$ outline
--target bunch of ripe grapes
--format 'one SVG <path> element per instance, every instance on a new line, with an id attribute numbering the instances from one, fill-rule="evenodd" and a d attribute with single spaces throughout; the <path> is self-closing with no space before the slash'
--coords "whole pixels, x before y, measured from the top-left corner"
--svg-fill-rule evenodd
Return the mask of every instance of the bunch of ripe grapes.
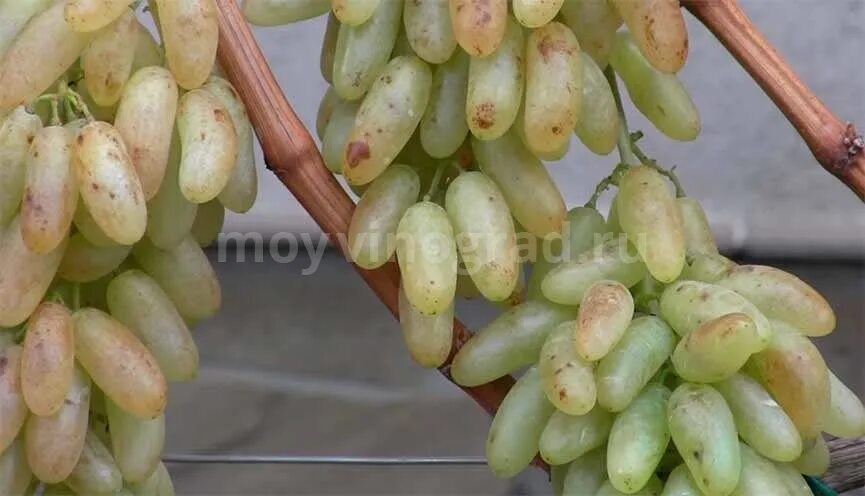
<path id="1" fill-rule="evenodd" d="M 628 131 L 617 86 L 619 78 L 636 108 L 666 137 L 683 141 L 696 139 L 701 127 L 698 113 L 676 74 L 687 60 L 688 36 L 677 0 L 245 0 L 244 13 L 254 25 L 278 25 L 330 13 L 321 54 L 321 74 L 332 85 L 322 100 L 317 124 L 325 162 L 360 198 L 348 232 L 349 255 L 358 266 L 374 270 L 396 257 L 402 276 L 399 305 L 402 330 L 411 355 L 421 366 L 441 367 L 451 355 L 455 298 L 478 296 L 503 306 L 503 313 L 479 331 L 457 352 L 448 370 L 455 383 L 471 388 L 527 369 L 506 397 L 490 428 L 486 451 L 490 468 L 500 477 L 514 476 L 539 456 L 550 465 L 558 494 L 787 495 L 812 494 L 802 474 L 820 476 L 830 465 L 824 434 L 851 438 L 865 434 L 865 407 L 831 372 L 810 338 L 828 335 L 837 325 L 833 310 L 820 294 L 793 275 L 771 267 L 738 265 L 719 254 L 701 204 L 686 195 L 675 175 L 645 155 L 636 144 L 642 134 Z M 606 156 L 618 147 L 621 159 L 586 205 L 569 210 L 542 162 L 562 159 L 574 133 L 590 151 Z M 613 186 L 617 191 L 606 219 L 595 208 L 598 196 Z M 522 277 L 528 263 L 533 264 L 528 284 Z"/>
<path id="2" fill-rule="evenodd" d="M 245 213 L 253 204 L 257 191 L 251 127 L 242 103 L 230 83 L 213 72 L 219 27 L 213 0 L 156 0 L 149 8 L 158 21 L 161 45 L 141 23 L 130 0 L 0 0 L 0 375 L 0 495 L 42 494 L 97 494 L 174 495 L 171 479 L 162 462 L 168 382 L 195 379 L 200 358 L 190 328 L 218 312 L 221 296 L 219 283 L 202 247 L 212 243 L 221 230 L 225 209 Z"/>

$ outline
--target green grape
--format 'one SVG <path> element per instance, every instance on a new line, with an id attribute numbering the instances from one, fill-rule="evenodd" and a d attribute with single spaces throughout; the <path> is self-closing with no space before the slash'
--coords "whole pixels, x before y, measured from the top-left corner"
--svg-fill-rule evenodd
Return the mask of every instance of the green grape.
<path id="1" fill-rule="evenodd" d="M 145 239 L 134 247 L 132 255 L 141 268 L 157 282 L 171 299 L 179 312 L 186 320 L 198 321 L 209 318 L 216 314 L 221 304 L 221 288 L 213 268 L 202 250 L 194 239 L 188 236 L 183 241 L 170 251 L 164 251 L 157 248 Z"/>
<path id="2" fill-rule="evenodd" d="M 211 200 L 221 194 L 230 180 L 234 177 L 238 156 L 238 134 L 230 113 L 218 98 L 205 89 L 197 89 L 185 93 L 180 100 L 176 120 L 181 149 L 178 179 L 182 195 L 193 203 L 201 204 Z"/>
<path id="3" fill-rule="evenodd" d="M 552 269 L 543 280 L 541 287 L 544 296 L 551 301 L 563 304 L 575 305 L 582 300 L 587 290 L 595 283 L 602 280 L 612 280 L 617 281 L 628 287 L 632 286 L 643 279 L 646 273 L 645 265 L 640 261 L 633 248 L 622 235 L 595 245 L 592 249 L 581 254 L 574 260 L 566 262 Z"/>
<path id="4" fill-rule="evenodd" d="M 780 462 L 791 462 L 802 454 L 802 440 L 793 422 L 781 407 L 759 383 L 747 375 L 740 373 L 716 384 L 716 388 L 724 397 L 734 417 L 739 436 L 761 455 Z"/>
<path id="5" fill-rule="evenodd" d="M 614 419 L 613 415 L 599 407 L 596 407 L 585 415 L 579 416 L 568 415 L 560 411 L 553 413 L 546 424 L 540 437 L 539 447 L 541 456 L 545 461 L 553 465 L 568 463 L 606 444 Z"/>
<path id="6" fill-rule="evenodd" d="M 182 193 L 179 182 L 179 171 L 181 152 L 181 144 L 177 134 L 173 133 L 167 167 L 160 187 L 157 193 L 148 203 L 148 215 L 146 231 L 146 236 L 154 246 L 164 250 L 171 250 L 180 244 L 190 233 L 197 215 L 198 205 L 189 201 Z M 76 219 L 76 224 L 85 236 L 91 243 L 99 245 L 88 232 L 82 229 L 82 224 Z"/>
<path id="7" fill-rule="evenodd" d="M 624 410 L 637 396 L 661 368 L 673 350 L 677 337 L 664 321 L 654 316 L 642 316 L 634 319 L 625 334 L 616 346 L 599 364 L 596 370 L 596 381 L 599 404 L 610 411 L 617 412 Z"/>
<path id="8" fill-rule="evenodd" d="M 514 123 L 521 104 L 525 85 L 525 69 L 524 65 L 525 41 L 521 27 L 513 19 L 507 18 L 506 29 L 501 45 L 494 53 L 483 57 L 471 57 L 469 68 L 467 98 L 465 104 L 466 117 L 469 128 L 474 137 L 483 140 L 494 140 L 503 136 Z M 453 0 L 452 3 L 463 0 Z"/>
<path id="9" fill-rule="evenodd" d="M 742 464 L 737 433 L 732 414 L 723 397 L 712 386 L 683 383 L 673 393 L 668 404 L 668 418 L 670 431 L 674 442 L 699 488 L 706 496 L 728 495 L 734 490 L 738 482 Z"/>
<path id="10" fill-rule="evenodd" d="M 449 356 L 452 347 L 453 335 L 454 308 L 453 304 L 445 311 L 433 316 L 424 315 L 412 306 L 401 286 L 398 297 L 399 313 L 399 319 L 404 340 L 411 356 L 415 362 L 424 367 L 431 368 L 436 368 L 441 366 Z"/>
<path id="11" fill-rule="evenodd" d="M 200 87 L 210 75 L 214 66 L 219 34 L 219 28 L 216 4 L 213 0 L 187 0 L 180 2 L 173 0 L 155 0 L 159 28 L 165 50 L 165 56 L 168 67 L 174 75 L 179 86 L 187 90 Z"/>
<path id="12" fill-rule="evenodd" d="M 198 372 L 199 356 L 195 342 L 188 328 L 169 297 L 155 281 L 139 270 L 129 270 L 114 278 L 108 286 L 106 295 L 108 307 L 112 316 L 134 333 L 153 355 L 166 379 L 170 381 L 187 381 L 195 378 Z"/>
<path id="13" fill-rule="evenodd" d="M 597 62 L 584 50 L 581 54 L 582 60 L 582 107 L 581 116 L 575 129 L 577 136 L 590 151 L 599 155 L 608 155 L 615 148 L 619 131 L 620 124 L 614 97 L 608 82 Z M 577 0 L 572 3 L 601 3 L 594 0 Z"/>
<path id="14" fill-rule="evenodd" d="M 67 23 L 75 30 L 81 32 L 88 32 L 95 31 L 107 26 L 127 12 L 129 4 L 126 0 L 69 0 L 65 8 L 65 18 Z"/>
<path id="15" fill-rule="evenodd" d="M 764 345 L 753 320 L 743 313 L 731 313 L 705 322 L 684 337 L 677 346 L 672 356 L 672 362 L 678 375 L 687 381 L 705 383 L 714 383 L 730 377 L 743 367 L 753 352 L 763 349 Z"/>
<path id="16" fill-rule="evenodd" d="M 754 355 L 749 362 L 748 372 L 762 384 L 790 417 L 804 440 L 810 439 L 820 434 L 822 420 L 830 402 L 830 380 L 827 367 L 819 351 L 809 339 L 800 335 L 780 330 L 779 325 L 774 325 L 776 331 L 768 347 L 763 351 Z"/>
<path id="17" fill-rule="evenodd" d="M 576 352 L 574 335 L 575 321 L 567 321 L 556 326 L 548 335 L 540 352 L 538 367 L 542 377 L 544 390 L 549 401 L 559 410 L 570 415 L 583 415 L 587 413 L 596 405 L 596 391 L 592 364 L 582 359 Z"/>
<path id="18" fill-rule="evenodd" d="M 594 362 L 605 357 L 616 345 L 626 332 L 634 314 L 634 301 L 627 287 L 616 281 L 603 280 L 594 283 L 586 290 L 581 300 L 576 323 L 575 340 L 576 351 L 585 361 Z"/>
<path id="19" fill-rule="evenodd" d="M 42 300 L 56 273 L 67 244 L 65 240 L 59 246 L 47 254 L 38 254 L 31 251 L 24 242 L 21 233 L 20 216 L 14 218 L 5 229 L 0 228 L 0 327 L 14 327 L 26 320 Z"/>
<path id="20" fill-rule="evenodd" d="M 26 162 L 30 145 L 42 126 L 41 121 L 38 116 L 28 113 L 24 107 L 18 107 L 7 116 L 0 126 L 0 228 L 7 225 L 17 213 L 21 205 L 27 174 Z"/>
<path id="21" fill-rule="evenodd" d="M 658 71 L 669 74 L 675 74 L 684 66 L 689 51 L 687 30 L 678 0 L 612 0 L 612 4 L 619 12 L 643 55 Z"/>
<path id="22" fill-rule="evenodd" d="M 620 181 L 618 194 L 616 198 L 616 207 L 620 225 L 636 248 L 652 276 L 663 283 L 669 283 L 677 279 L 681 273 L 685 262 L 685 241 L 682 218 L 674 198 L 670 193 L 667 181 L 659 172 L 647 166 L 631 167 Z"/>
<path id="23" fill-rule="evenodd" d="M 124 89 L 114 122 L 115 127 L 122 138 L 140 180 L 145 197 L 149 201 L 155 196 L 163 181 L 168 163 L 178 99 L 178 88 L 170 72 L 160 67 L 146 67 L 134 73 Z"/>
<path id="24" fill-rule="evenodd" d="M 564 488 L 564 479 L 570 464 L 563 465 L 558 465 L 550 466 L 550 481 L 552 490 L 554 496 L 561 496 Z"/>
<path id="25" fill-rule="evenodd" d="M 865 408 L 859 398 L 830 370 L 829 374 L 830 380 L 830 403 L 821 423 L 822 430 L 831 435 L 844 438 L 855 438 L 865 436 Z"/>
<path id="26" fill-rule="evenodd" d="M 90 35 L 74 31 L 64 18 L 65 2 L 59 2 L 33 17 L 9 45 L 0 62 L 0 116 L 17 106 L 29 103 L 52 86 L 55 82 L 77 59 L 91 38 Z"/>
<path id="27" fill-rule="evenodd" d="M 81 67 L 84 73 L 83 84 L 87 87 L 88 93 L 96 104 L 103 107 L 112 107 L 119 101 L 132 71 L 139 25 L 133 11 L 129 9 L 118 18 L 96 34 L 83 53 L 81 59 Z"/>
<path id="28" fill-rule="evenodd" d="M 109 274 L 121 264 L 128 256 L 131 251 L 132 246 L 117 245 L 106 247 L 97 247 L 90 242 L 79 232 L 71 236 L 67 249 L 64 254 L 58 270 L 58 275 L 67 281 L 81 283 L 94 281 Z"/>
<path id="29" fill-rule="evenodd" d="M 530 28 L 542 28 L 549 24 L 557 15 L 562 7 L 564 0 L 514 0 L 512 3 L 514 17 L 524 26 Z"/>
<path id="30" fill-rule="evenodd" d="M 434 68 L 430 100 L 420 124 L 420 137 L 423 148 L 430 156 L 437 158 L 445 158 L 455 153 L 463 143 L 468 133 L 468 125 L 465 118 L 465 104 L 467 93 L 469 58 L 464 51 L 458 50 L 446 62 Z M 428 3 L 432 0 L 423 0 Z"/>
<path id="31" fill-rule="evenodd" d="M 333 73 L 336 50 L 336 46 L 340 28 L 340 23 L 334 14 L 331 11 L 328 17 L 325 32 L 323 37 L 319 63 L 322 78 L 329 84 L 333 85 Z M 332 86 L 328 86 L 328 94 L 333 94 L 335 97 L 335 91 Z M 312 0 L 322 4 L 329 4 L 329 0 Z M 323 134 L 319 132 L 319 139 Z M 286 3 L 292 3 L 290 0 Z"/>
<path id="32" fill-rule="evenodd" d="M 340 97 L 346 100 L 358 100 L 368 91 L 387 64 L 398 35 L 403 7 L 403 1 L 381 1 L 368 22 L 355 26 L 344 23 L 339 29 L 334 58 L 332 79 L 335 90 Z"/>
<path id="33" fill-rule="evenodd" d="M 352 26 L 359 26 L 369 21 L 376 11 L 381 3 L 381 0 L 331 0 L 332 11 L 341 23 Z"/>
<path id="34" fill-rule="evenodd" d="M 784 463 L 776 463 L 775 465 L 779 476 L 787 491 L 787 496 L 812 496 L 813 494 L 808 484 L 802 475 L 792 464 Z"/>
<path id="35" fill-rule="evenodd" d="M 67 486 L 78 494 L 112 494 L 121 489 L 123 484 L 122 477 L 112 454 L 102 441 L 92 431 L 88 431 L 86 435 L 83 449 L 75 467 L 68 477 L 64 482 Z"/>
<path id="36" fill-rule="evenodd" d="M 20 384 L 25 402 L 32 413 L 42 416 L 49 416 L 58 412 L 62 406 L 71 383 L 74 370 L 74 336 L 70 312 L 65 306 L 56 303 L 43 302 L 34 312 L 28 321 L 21 356 Z"/>
<path id="37" fill-rule="evenodd" d="M 592 57 L 600 68 L 605 68 L 608 63 L 618 28 L 622 25 L 622 20 L 618 13 L 607 0 L 566 0 L 561 7 L 561 15 L 566 23 L 575 33 L 583 51 Z"/>
<path id="38" fill-rule="evenodd" d="M 144 235 L 147 221 L 147 212 L 142 186 L 120 135 L 112 125 L 101 121 L 95 121 L 84 126 L 79 132 L 75 140 L 73 164 L 83 202 L 96 224 L 110 239 L 120 244 L 134 244 Z"/>
<path id="39" fill-rule="evenodd" d="M 666 288 L 661 296 L 660 303 L 660 314 L 674 330 L 681 336 L 686 336 L 704 323 L 730 313 L 742 313 L 752 319 L 756 327 L 761 345 L 756 348 L 761 349 L 768 345 L 773 335 L 772 326 L 769 321 L 756 307 L 743 297 L 733 291 L 714 284 L 691 281 L 677 281 Z"/>
<path id="40" fill-rule="evenodd" d="M 15 496 L 27 494 L 27 489 L 32 479 L 32 473 L 27 463 L 24 448 L 24 443 L 22 438 L 18 438 L 2 451 L 0 451 L 0 494 Z"/>
<path id="41" fill-rule="evenodd" d="M 560 191 L 544 166 L 522 143 L 518 135 L 512 131 L 495 140 L 487 141 L 471 138 L 472 149 L 482 172 L 495 182 L 501 191 L 515 219 L 528 232 L 542 239 L 561 232 L 567 214 L 565 204 Z"/>
<path id="42" fill-rule="evenodd" d="M 817 435 L 804 450 L 802 455 L 792 463 L 801 474 L 816 477 L 820 477 L 828 471 L 831 463 L 831 455 L 827 444 L 822 435 Z"/>
<path id="43" fill-rule="evenodd" d="M 571 135 L 580 119 L 582 100 L 583 67 L 580 47 L 574 34 L 567 26 L 557 22 L 552 22 L 531 32 L 528 37 L 526 51 L 526 75 L 523 125 L 527 147 L 537 154 L 548 154 L 556 152 L 569 143 Z"/>
<path id="44" fill-rule="evenodd" d="M 473 337 L 463 345 L 454 358 L 451 368 L 451 373 L 455 382 L 461 386 L 470 387 L 484 384 L 535 363 L 547 337 L 556 325 L 574 318 L 576 313 L 575 309 L 540 301 L 529 301 L 506 311 L 475 333 Z"/>
<path id="45" fill-rule="evenodd" d="M 329 85 L 321 100 L 317 111 L 315 124 L 316 134 L 321 141 L 322 141 L 327 127 L 331 121 L 337 104 L 340 100 L 333 87 Z"/>
<path id="46" fill-rule="evenodd" d="M 254 151 L 254 133 L 245 107 L 239 95 L 230 82 L 223 78 L 211 76 L 202 88 L 216 97 L 229 114 L 235 129 L 237 138 L 237 156 L 233 172 L 225 187 L 219 194 L 218 199 L 225 207 L 234 212 L 245 213 L 252 207 L 256 199 L 258 190 L 258 181 Z"/>
<path id="47" fill-rule="evenodd" d="M 210 246 L 216 242 L 223 228 L 226 209 L 220 201 L 216 200 L 212 200 L 199 206 L 190 234 L 201 247 L 205 248 Z"/>
<path id="48" fill-rule="evenodd" d="M 5 52 L 10 45 L 15 39 L 18 34 L 32 17 L 38 14 L 50 6 L 54 2 L 51 0 L 5 0 L 0 3 L 0 59 L 2 59 Z"/>
<path id="49" fill-rule="evenodd" d="M 414 51 L 419 57 L 432 64 L 442 64 L 451 58 L 455 51 L 457 44 L 449 12 L 449 0 L 416 0 L 406 2 L 403 15 L 405 30 L 408 39 Z"/>
<path id="50" fill-rule="evenodd" d="M 274 26 L 292 23 L 324 15 L 331 10 L 331 0 L 243 0 L 243 14 L 250 23 L 259 26 Z"/>
<path id="51" fill-rule="evenodd" d="M 30 416 L 24 429 L 25 450 L 28 464 L 36 478 L 45 483 L 59 483 L 70 475 L 75 467 L 84 447 L 88 424 L 91 383 L 86 374 L 76 365 L 74 372 L 73 379 L 60 410 L 51 416 L 43 417 L 34 415 Z"/>
<path id="52" fill-rule="evenodd" d="M 408 209 L 417 202 L 420 191 L 420 180 L 417 173 L 407 165 L 395 164 L 387 169 L 375 180 L 370 185 L 361 197 L 352 216 L 348 232 L 348 249 L 353 262 L 366 269 L 372 269 L 382 266 L 390 260 L 396 248 L 395 237 L 400 220 Z"/>
<path id="53" fill-rule="evenodd" d="M 670 138 L 681 141 L 692 141 L 700 134 L 701 126 L 699 114 L 690 96 L 679 79 L 673 74 L 666 74 L 653 67 L 640 51 L 630 34 L 626 32 L 620 32 L 617 36 L 611 56 L 610 63 L 622 79 L 629 95 L 636 108 L 660 131 Z"/>
<path id="54" fill-rule="evenodd" d="M 605 481 L 607 476 L 606 463 L 606 452 L 604 448 L 599 448 L 580 457 L 569 464 L 563 487 L 562 496 L 576 496 L 593 495 L 602 486 Z"/>
<path id="55" fill-rule="evenodd" d="M 497 51 L 503 45 L 509 23 L 508 14 L 508 0 L 449 0 L 450 15 L 455 37 L 462 48 L 472 57 L 486 57 Z"/>
<path id="56" fill-rule="evenodd" d="M 88 308 L 74 312 L 73 319 L 75 330 L 75 354 L 77 360 L 104 393 L 128 412 L 142 418 L 153 418 L 162 414 L 166 404 L 167 390 L 165 379 L 155 358 L 130 330 L 121 323 L 100 310 Z"/>
<path id="57" fill-rule="evenodd" d="M 682 464 L 672 471 L 667 480 L 661 496 L 704 496 L 691 475 L 686 465 Z"/>
<path id="58" fill-rule="evenodd" d="M 129 483 L 128 488 L 134 496 L 174 496 L 174 489 L 168 471 L 163 463 L 159 463 L 156 470 L 145 480 L 137 483 Z"/>
<path id="59" fill-rule="evenodd" d="M 368 184 L 386 169 L 410 139 L 418 125 L 429 101 L 432 78 L 428 65 L 413 55 L 394 58 L 384 69 L 369 91 L 358 111 L 344 150 L 344 174 L 350 185 Z M 400 3 L 388 1 L 382 4 Z M 400 102 L 397 106 L 392 102 Z"/>
<path id="60" fill-rule="evenodd" d="M 493 181 L 480 172 L 473 171 L 462 174 L 449 184 L 446 195 L 445 206 L 455 233 L 461 258 L 469 274 L 484 297 L 492 301 L 501 301 L 507 299 L 513 292 L 516 286 L 520 269 L 513 220 L 503 196 Z"/>
<path id="61" fill-rule="evenodd" d="M 686 251 L 690 255 L 694 255 L 701 254 L 718 256 L 718 249 L 708 220 L 705 212 L 699 202 L 693 198 L 687 197 L 682 197 L 676 199 L 682 222 Z"/>
<path id="62" fill-rule="evenodd" d="M 836 324 L 836 317 L 830 305 L 819 293 L 806 283 L 792 274 L 772 267 L 755 265 L 746 265 L 733 268 L 716 283 L 742 295 L 753 303 L 769 318 L 784 321 L 793 326 L 802 330 L 803 334 L 810 336 L 823 336 L 832 332 Z"/>
<path id="63" fill-rule="evenodd" d="M 457 270 L 457 251 L 453 230 L 445 210 L 435 203 L 423 201 L 408 208 L 397 226 L 396 251 L 404 288 L 409 302 L 423 315 L 436 315 L 447 310 L 453 303 L 456 288 Z"/>
<path id="64" fill-rule="evenodd" d="M 21 207 L 21 221 L 22 237 L 26 245 L 34 252 L 43 254 L 53 251 L 67 236 L 78 201 L 78 185 L 70 163 L 71 157 L 72 139 L 64 128 L 59 126 L 49 126 L 38 131 L 34 137 L 25 161 L 26 168 L 23 199 Z"/>
<path id="65" fill-rule="evenodd" d="M 607 449 L 607 468 L 611 484 L 619 491 L 629 494 L 638 492 L 648 485 L 666 451 L 671 438 L 666 417 L 667 403 L 671 393 L 667 388 L 659 384 L 651 384 L 615 419 L 611 429 Z"/>
<path id="66" fill-rule="evenodd" d="M 135 483 L 144 481 L 154 473 L 160 462 L 165 440 L 165 418 L 163 414 L 151 419 L 140 419 L 126 412 L 111 400 L 106 398 L 106 410 L 111 436 L 111 448 L 124 481 Z"/>
<path id="67" fill-rule="evenodd" d="M 18 435 L 28 416 L 28 409 L 22 392 L 21 375 L 21 365 L 22 347 L 15 345 L 0 348 L 0 361 L 6 364 L 4 374 L 0 375 L 0 453 L 7 449 L 13 442 Z M 0 484 L 4 480 L 0 478 Z"/>
<path id="68" fill-rule="evenodd" d="M 325 164 L 332 173 L 342 174 L 345 168 L 344 155 L 346 145 L 355 122 L 360 103 L 342 100 L 337 97 L 332 114 L 321 137 L 321 150 Z"/>
<path id="69" fill-rule="evenodd" d="M 740 444 L 742 467 L 739 483 L 731 496 L 765 495 L 770 496 L 789 496 L 789 493 L 774 463 L 762 457 L 745 444 Z"/>
<path id="70" fill-rule="evenodd" d="M 548 402 L 541 386 L 541 376 L 536 368 L 530 368 L 514 385 L 503 400 L 492 422 L 486 444 L 486 456 L 489 467 L 498 477 L 512 477 L 527 467 L 538 453 L 541 434 L 554 409 L 553 405 Z"/>
<path id="71" fill-rule="evenodd" d="M 575 259 L 579 255 L 594 246 L 596 236 L 606 234 L 607 230 L 605 221 L 596 209 L 587 207 L 575 207 L 568 212 L 560 244 L 554 240 L 544 241 L 541 245 L 534 264 L 528 288 L 528 298 L 533 299 L 543 298 L 541 287 L 543 279 L 550 270 L 564 262 Z"/>
<path id="72" fill-rule="evenodd" d="M 727 258 L 719 254 L 695 254 L 686 256 L 686 261 L 679 279 L 686 280 L 692 280 L 710 283 L 715 283 L 736 267 L 735 263 Z"/>
<path id="73" fill-rule="evenodd" d="M 663 484 L 658 478 L 653 476 L 645 486 L 640 490 L 632 494 L 636 496 L 656 496 L 660 495 L 663 489 Z M 595 496 L 621 496 L 627 494 L 616 489 L 608 479 L 595 494 Z"/>

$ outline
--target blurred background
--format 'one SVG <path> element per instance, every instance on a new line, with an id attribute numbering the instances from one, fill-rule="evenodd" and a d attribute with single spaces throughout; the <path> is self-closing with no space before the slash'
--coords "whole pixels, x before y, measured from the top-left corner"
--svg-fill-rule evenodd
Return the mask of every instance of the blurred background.
<path id="1" fill-rule="evenodd" d="M 489 419 L 470 399 L 435 373 L 417 368 L 405 353 L 397 324 L 340 255 L 330 249 L 313 275 L 303 275 L 311 261 L 303 256 L 283 265 L 266 255 L 262 261 L 236 250 L 219 259 L 215 250 L 211 254 L 223 285 L 224 306 L 220 316 L 197 327 L 203 367 L 199 380 L 172 388 L 167 449 L 170 453 L 254 453 L 312 455 L 482 455 Z M 644 149 L 664 165 L 675 165 L 688 193 L 704 204 L 724 252 L 740 262 L 773 264 L 795 273 L 825 294 L 839 315 L 839 327 L 832 336 L 817 341 L 835 372 L 860 395 L 865 395 L 865 367 L 860 357 L 865 339 L 865 208 L 847 188 L 820 168 L 791 126 L 741 68 L 696 20 L 688 16 L 692 55 L 681 75 L 703 116 L 703 135 L 693 144 L 674 143 L 658 134 L 632 109 L 628 109 L 631 128 L 645 131 Z M 376 468 L 257 466 L 170 465 L 179 494 L 307 494 L 542 494 L 548 492 L 544 475 L 531 469 L 513 481 L 496 480 L 485 467 L 451 468 Z M 743 0 L 743 8 L 818 96 L 841 117 L 865 125 L 865 74 L 860 63 L 865 34 L 865 2 L 859 0 L 818 1 Z M 324 18 L 289 26 L 256 30 L 257 37 L 292 105 L 310 130 L 325 86 L 317 68 Z M 279 232 L 321 234 L 316 225 L 260 161 L 261 195 L 251 214 L 227 217 L 225 232 L 262 234 L 265 239 Z M 571 153 L 561 162 L 548 164 L 570 206 L 584 204 L 596 184 L 614 164 L 616 158 L 591 156 L 575 139 Z M 496 311 L 477 301 L 457 308 L 461 318 L 474 329 L 489 321 Z"/>

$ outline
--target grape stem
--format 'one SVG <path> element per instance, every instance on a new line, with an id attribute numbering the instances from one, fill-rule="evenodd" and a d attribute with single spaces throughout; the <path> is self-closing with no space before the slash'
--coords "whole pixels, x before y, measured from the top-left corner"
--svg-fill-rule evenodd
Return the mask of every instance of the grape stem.
<path id="1" fill-rule="evenodd" d="M 656 160 L 649 157 L 641 150 L 637 143 L 643 136 L 641 130 L 631 134 L 630 141 L 632 151 L 642 164 L 655 170 L 664 176 L 674 185 L 677 197 L 680 198 L 687 196 L 683 186 L 675 172 L 676 166 L 672 166 L 670 169 L 660 166 Z"/>
<path id="2" fill-rule="evenodd" d="M 72 285 L 72 310 L 75 311 L 79 310 L 81 306 L 81 287 L 80 283 L 76 283 Z"/>
<path id="3" fill-rule="evenodd" d="M 442 177 L 446 168 L 451 166 L 453 164 L 451 162 L 443 161 L 437 165 L 436 170 L 429 188 L 423 198 L 423 201 L 428 201 L 437 194 Z"/>
<path id="4" fill-rule="evenodd" d="M 80 114 L 89 122 L 93 122 L 95 119 L 80 94 L 71 89 L 67 90 L 66 98 L 70 103 L 73 109 Z"/>
<path id="5" fill-rule="evenodd" d="M 585 205 L 585 207 L 596 209 L 597 207 L 597 202 L 602 194 L 607 191 L 611 187 L 618 186 L 620 180 L 630 165 L 623 163 L 619 163 L 614 169 L 612 173 L 600 181 L 597 185 L 593 194 L 589 200 Z"/>
<path id="6" fill-rule="evenodd" d="M 620 123 L 619 128 L 617 142 L 617 146 L 621 161 L 626 166 L 638 164 L 637 158 L 633 155 L 627 120 L 618 86 L 615 73 L 611 66 L 607 66 L 604 72 L 614 98 Z"/>

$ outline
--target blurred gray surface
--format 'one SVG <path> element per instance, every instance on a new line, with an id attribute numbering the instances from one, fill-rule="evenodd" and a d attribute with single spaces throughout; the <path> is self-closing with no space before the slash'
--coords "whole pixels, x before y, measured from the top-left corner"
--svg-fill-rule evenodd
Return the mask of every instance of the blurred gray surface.
<path id="1" fill-rule="evenodd" d="M 466 396 L 435 372 L 414 366 L 404 349 L 398 326 L 341 256 L 329 251 L 315 275 L 300 275 L 309 262 L 302 258 L 291 264 L 236 262 L 215 263 L 224 289 L 224 306 L 218 317 L 199 326 L 195 333 L 201 350 L 202 373 L 196 382 L 172 387 L 168 417 L 168 452 L 227 452 L 247 454 L 422 456 L 482 456 L 490 418 Z M 405 494 L 466 495 L 540 494 L 549 490 L 543 473 L 532 468 L 513 481 L 497 480 L 485 467 L 443 468 L 175 465 L 170 467 L 180 494 L 196 495 Z M 835 334 L 817 341 L 836 373 L 860 394 L 865 393 L 865 366 L 860 357 L 865 341 L 865 311 L 863 307 L 865 267 L 861 262 L 819 264 L 797 262 L 777 264 L 810 282 L 830 300 L 840 319 Z M 459 316 L 473 329 L 493 317 L 495 311 L 479 301 L 458 307 Z"/>
<path id="2" fill-rule="evenodd" d="M 646 131 L 644 145 L 648 153 L 667 165 L 677 164 L 688 193 L 703 201 L 725 247 L 735 250 L 746 248 L 754 253 L 776 255 L 861 256 L 865 251 L 865 210 L 852 193 L 817 165 L 805 145 L 768 98 L 717 42 L 694 18 L 687 14 L 692 54 L 681 75 L 702 114 L 703 132 L 697 142 L 686 144 L 669 141 L 651 128 L 632 108 L 629 112 L 632 128 Z M 839 116 L 865 126 L 865 74 L 860 63 L 865 42 L 865 3 L 861 0 L 837 0 L 829 3 L 817 0 L 741 0 L 745 10 L 811 88 Z M 256 29 L 257 36 L 285 92 L 303 121 L 312 129 L 318 103 L 326 87 L 318 71 L 320 42 L 325 20 L 316 19 L 290 26 Z M 318 228 L 269 172 L 262 167 L 262 198 L 250 216 L 229 216 L 227 230 L 271 232 L 281 231 L 318 232 Z M 570 206 L 585 203 L 599 179 L 608 173 L 616 158 L 591 156 L 575 139 L 570 154 L 563 161 L 549 165 Z"/>

